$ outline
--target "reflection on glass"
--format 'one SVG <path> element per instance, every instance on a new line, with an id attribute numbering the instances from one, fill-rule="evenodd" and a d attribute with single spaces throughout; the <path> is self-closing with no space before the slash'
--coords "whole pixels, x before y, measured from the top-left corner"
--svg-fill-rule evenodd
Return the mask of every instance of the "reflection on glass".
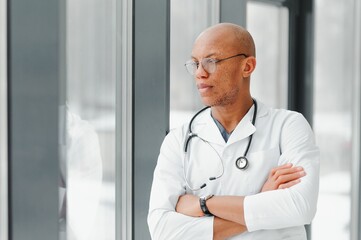
<path id="1" fill-rule="evenodd" d="M 191 0 L 172 0 L 171 5 L 171 14 L 170 65 L 170 129 L 181 125 L 189 120 L 195 112 L 203 106 L 200 100 L 199 95 L 192 77 L 187 71 L 184 65 L 186 61 L 190 59 L 193 43 L 199 33 L 209 26 L 210 26 L 219 22 L 218 16 L 214 13 L 217 12 L 219 2 L 214 0 L 199 0 L 195 1 Z"/>
<path id="2" fill-rule="evenodd" d="M 66 2 L 66 88 L 62 94 L 67 101 L 61 103 L 60 110 L 61 115 L 60 124 L 63 134 L 60 139 L 60 193 L 60 239 L 75 240 L 115 240 L 115 92 L 116 56 L 115 41 L 116 37 L 115 20 L 115 0 L 106 1 L 86 0 L 76 0 Z"/>
<path id="3" fill-rule="evenodd" d="M 315 6 L 316 17 L 315 34 L 315 49 L 314 124 L 316 139 L 321 150 L 321 165 L 320 190 L 317 213 L 312 225 L 312 239 L 350 239 L 351 189 L 352 143 L 352 85 L 353 81 L 352 74 L 354 66 L 352 58 L 353 52 L 352 42 L 353 38 L 353 7 L 354 1 L 350 0 L 342 1 L 333 0 L 329 1 L 317 0 Z"/>
<path id="4" fill-rule="evenodd" d="M 288 9 L 284 7 L 280 7 L 262 3 L 252 2 L 247 2 L 247 28 L 254 38 L 256 49 L 257 66 L 251 78 L 251 92 L 254 97 L 269 106 L 279 108 L 287 108 L 287 91 L 288 69 Z"/>
<path id="5" fill-rule="evenodd" d="M 63 229 L 66 227 L 68 239 L 89 239 L 89 227 L 94 227 L 101 194 L 102 172 L 102 161 L 98 136 L 93 125 L 88 122 L 83 120 L 77 115 L 71 112 L 67 109 L 63 110 L 60 111 L 65 111 L 66 123 L 66 132 L 64 145 L 61 145 L 62 151 L 60 166 L 60 199 L 59 203 L 60 211 L 60 225 Z"/>

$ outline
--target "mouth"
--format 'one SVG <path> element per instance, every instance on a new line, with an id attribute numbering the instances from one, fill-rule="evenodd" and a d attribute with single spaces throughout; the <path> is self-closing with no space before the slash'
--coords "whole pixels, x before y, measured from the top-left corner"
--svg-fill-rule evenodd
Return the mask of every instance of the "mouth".
<path id="1" fill-rule="evenodd" d="M 204 93 L 211 90 L 213 87 L 213 86 L 206 84 L 202 83 L 198 83 L 200 84 L 197 84 L 198 91 L 201 93 Z"/>

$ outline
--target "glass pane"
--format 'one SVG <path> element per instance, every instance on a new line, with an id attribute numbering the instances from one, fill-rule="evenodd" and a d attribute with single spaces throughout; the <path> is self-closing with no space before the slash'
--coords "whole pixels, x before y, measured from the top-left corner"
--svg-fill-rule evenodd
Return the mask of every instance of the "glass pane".
<path id="1" fill-rule="evenodd" d="M 188 74 L 184 65 L 185 62 L 190 59 L 193 43 L 199 33 L 209 26 L 218 23 L 219 19 L 217 15 L 218 1 L 202 0 L 192 1 L 194 0 L 172 0 L 171 5 L 171 9 L 170 64 L 170 129 L 181 125 L 189 120 L 195 112 L 203 106 L 199 97 L 198 91 L 193 80 L 193 77 Z"/>
<path id="2" fill-rule="evenodd" d="M 275 6 L 256 2 L 247 2 L 247 28 L 252 35 L 254 39 L 256 47 L 257 66 L 251 78 L 251 90 L 252 96 L 268 105 L 268 106 L 280 108 L 287 108 L 287 91 L 288 69 L 288 8 Z"/>
<path id="3" fill-rule="evenodd" d="M 61 140 L 61 160 L 60 167 L 61 171 L 60 186 L 60 232 L 61 239 L 74 240 L 115 240 L 115 100 L 116 56 L 116 1 L 76 0 L 66 2 L 66 90 L 62 94 L 66 100 L 61 107 L 60 112 L 65 115 L 64 134 Z"/>
<path id="4" fill-rule="evenodd" d="M 350 239 L 351 187 L 352 145 L 352 109 L 353 105 L 352 98 L 353 79 L 352 75 L 354 67 L 352 42 L 354 38 L 353 31 L 353 0 L 338 1 L 334 0 L 329 1 L 315 0 L 315 44 L 314 111 L 314 128 L 316 139 L 321 150 L 321 163 L 320 190 L 317 213 L 312 225 L 312 239 Z"/>

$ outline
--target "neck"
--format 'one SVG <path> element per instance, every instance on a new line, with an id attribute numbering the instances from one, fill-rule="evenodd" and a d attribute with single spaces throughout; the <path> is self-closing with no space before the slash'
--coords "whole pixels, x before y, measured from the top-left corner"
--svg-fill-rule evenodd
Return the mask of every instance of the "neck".
<path id="1" fill-rule="evenodd" d="M 237 103 L 231 104 L 224 106 L 212 106 L 211 108 L 212 112 L 212 116 L 219 121 L 228 133 L 232 132 L 249 110 L 252 107 L 253 103 L 251 96 L 250 96 L 246 98 L 245 98 L 241 101 Z"/>

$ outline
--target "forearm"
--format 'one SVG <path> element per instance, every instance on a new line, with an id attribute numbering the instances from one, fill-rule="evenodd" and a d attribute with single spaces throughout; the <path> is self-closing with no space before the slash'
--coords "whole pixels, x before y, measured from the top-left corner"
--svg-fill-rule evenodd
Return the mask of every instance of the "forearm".
<path id="1" fill-rule="evenodd" d="M 235 235 L 240 234 L 248 230 L 245 226 L 244 226 L 231 221 L 226 220 L 218 217 L 214 217 L 213 228 L 213 240 L 221 240 L 226 239 Z"/>
<path id="2" fill-rule="evenodd" d="M 205 239 L 209 240 L 212 239 L 213 219 L 212 217 L 192 217 L 177 213 L 178 212 L 159 210 L 150 211 L 148 217 L 148 221 L 149 229 L 153 240 L 166 240 L 170 239 L 175 240 L 186 240 Z"/>
<path id="3" fill-rule="evenodd" d="M 224 239 L 242 233 L 248 229 L 244 225 L 239 223 L 243 220 L 238 219 L 244 219 L 243 215 L 238 213 L 243 211 L 243 207 L 241 207 L 243 204 L 243 197 L 231 196 L 215 196 L 207 200 L 206 205 L 209 211 L 214 215 L 213 228 L 213 239 Z M 197 219 L 204 219 L 204 214 L 200 208 L 200 204 L 199 197 L 189 194 L 187 194 L 180 197 L 177 204 L 176 211 L 183 214 L 187 216 L 191 216 Z"/>
<path id="4" fill-rule="evenodd" d="M 218 217 L 235 223 L 241 225 L 245 226 L 244 209 L 243 205 L 244 199 L 244 197 L 240 196 L 215 196 L 213 197 L 207 201 L 207 206 L 210 212 L 214 215 Z"/>

